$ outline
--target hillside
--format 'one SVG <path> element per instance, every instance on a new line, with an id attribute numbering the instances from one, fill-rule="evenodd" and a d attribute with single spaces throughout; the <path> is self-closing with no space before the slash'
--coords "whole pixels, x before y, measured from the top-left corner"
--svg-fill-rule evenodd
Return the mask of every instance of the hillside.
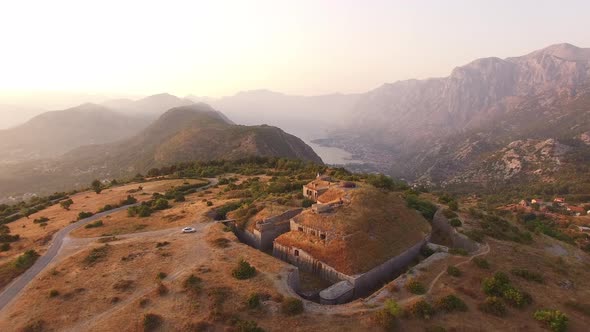
<path id="1" fill-rule="evenodd" d="M 80 147 L 54 160 L 5 166 L 0 172 L 0 195 L 27 192 L 45 192 L 59 190 L 74 186 L 87 185 L 93 178 L 108 179 L 127 177 L 146 172 L 150 169 L 180 162 L 203 161 L 218 159 L 233 160 L 253 156 L 272 156 L 306 160 L 321 163 L 321 160 L 313 150 L 302 141 L 278 128 L 264 125 L 260 126 L 241 126 L 230 123 L 224 115 L 205 104 L 195 104 L 171 109 L 148 127 L 133 137 L 113 143 Z"/>
<path id="2" fill-rule="evenodd" d="M 477 183 L 484 186 L 502 184 L 517 174 L 526 181 L 551 181 L 555 179 L 552 175 L 583 147 L 583 134 L 590 131 L 590 49 L 579 48 L 569 44 L 557 44 L 523 56 L 503 59 L 495 58 L 478 59 L 464 66 L 455 68 L 448 77 L 423 80 L 412 80 L 386 84 L 363 95 L 355 106 L 353 119 L 346 130 L 334 131 L 330 137 L 318 142 L 347 149 L 355 154 L 355 158 L 364 160 L 384 172 L 410 180 L 439 185 L 451 183 Z M 550 160 L 546 163 L 534 158 L 522 150 L 514 156 L 522 159 L 530 171 L 523 172 L 512 170 L 509 161 L 505 166 L 497 163 L 503 153 L 528 140 L 534 140 L 534 144 L 553 141 L 559 148 L 547 152 Z M 511 176 L 502 176 L 507 171 Z"/>
<path id="3" fill-rule="evenodd" d="M 60 111 L 46 112 L 35 117 L 23 124 L 10 129 L 0 130 L 0 153 L 2 157 L 0 163 L 4 163 L 34 159 L 54 157 L 62 154 L 78 146 L 92 144 L 99 144 L 116 141 L 120 139 L 134 135 L 147 125 L 147 120 L 141 117 L 129 117 L 102 106 L 94 104 L 84 104 L 76 107 Z"/>

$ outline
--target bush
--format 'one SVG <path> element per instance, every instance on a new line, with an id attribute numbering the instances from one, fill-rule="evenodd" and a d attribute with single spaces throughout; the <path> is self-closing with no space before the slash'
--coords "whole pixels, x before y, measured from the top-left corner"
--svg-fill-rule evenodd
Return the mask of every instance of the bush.
<path id="1" fill-rule="evenodd" d="M 186 290 L 194 294 L 198 294 L 201 290 L 201 284 L 202 280 L 198 277 L 193 274 L 191 274 L 185 280 L 183 284 L 185 290 Z"/>
<path id="2" fill-rule="evenodd" d="M 458 211 L 459 205 L 458 207 L 458 202 L 455 200 L 451 201 L 450 201 L 448 205 L 450 210 L 453 211 Z"/>
<path id="3" fill-rule="evenodd" d="M 389 299 L 385 301 L 385 308 L 389 314 L 393 317 L 397 318 L 400 317 L 403 311 L 401 306 L 394 300 L 393 299 Z"/>
<path id="4" fill-rule="evenodd" d="M 69 210 L 71 205 L 74 203 L 72 199 L 66 199 L 68 200 L 61 201 L 60 204 L 61 207 L 66 210 Z"/>
<path id="5" fill-rule="evenodd" d="M 89 254 L 84 260 L 85 263 L 89 265 L 96 263 L 105 259 L 107 255 L 110 248 L 108 244 L 105 244 L 104 246 L 97 248 L 92 249 Z"/>
<path id="6" fill-rule="evenodd" d="M 144 331 L 153 331 L 160 327 L 163 321 L 162 317 L 159 315 L 151 313 L 147 313 L 149 314 L 145 314 L 143 322 Z"/>
<path id="7" fill-rule="evenodd" d="M 476 257 L 473 259 L 473 263 L 479 268 L 484 269 L 488 269 L 490 268 L 490 264 L 489 263 L 486 259 L 478 257 Z"/>
<path id="8" fill-rule="evenodd" d="M 540 273 L 534 272 L 524 269 L 514 269 L 510 272 L 514 275 L 520 277 L 529 281 L 533 281 L 539 283 L 544 283 L 544 278 Z"/>
<path id="9" fill-rule="evenodd" d="M 506 307 L 503 302 L 500 298 L 495 296 L 490 296 L 492 297 L 487 297 L 485 301 L 479 305 L 479 309 L 483 312 L 497 316 L 501 317 L 505 315 L 507 311 Z"/>
<path id="10" fill-rule="evenodd" d="M 209 201 L 207 201 L 206 204 L 208 206 L 213 206 L 213 202 Z"/>
<path id="11" fill-rule="evenodd" d="M 410 307 L 410 311 L 415 317 L 425 319 L 429 319 L 435 313 L 434 309 L 431 304 L 427 302 L 424 300 L 420 300 L 416 302 Z"/>
<path id="12" fill-rule="evenodd" d="M 458 297 L 454 295 L 448 295 L 436 301 L 435 305 L 436 309 L 447 312 L 462 311 L 467 311 L 467 306 L 463 300 Z"/>
<path id="13" fill-rule="evenodd" d="M 89 229 L 93 228 L 102 227 L 104 225 L 102 220 L 99 220 L 92 223 L 90 223 L 84 226 L 86 227 L 84 228 Z"/>
<path id="14" fill-rule="evenodd" d="M 437 210 L 437 206 L 432 203 L 428 201 L 422 200 L 415 195 L 405 195 L 406 202 L 408 207 L 419 211 L 427 220 L 432 221 L 435 214 Z"/>
<path id="15" fill-rule="evenodd" d="M 448 266 L 447 270 L 447 274 L 454 277 L 460 277 L 462 274 L 461 270 L 458 268 L 454 266 Z"/>
<path id="16" fill-rule="evenodd" d="M 497 272 L 491 277 L 484 279 L 482 283 L 482 287 L 485 294 L 491 296 L 503 296 L 504 292 L 511 287 L 510 285 L 510 281 L 507 275 L 502 272 Z"/>
<path id="17" fill-rule="evenodd" d="M 34 218 L 33 223 L 38 224 L 45 223 L 49 221 L 49 218 L 45 217 L 40 217 L 35 219 Z"/>
<path id="18" fill-rule="evenodd" d="M 151 208 L 154 210 L 162 210 L 166 209 L 170 207 L 169 204 L 168 200 L 167 200 L 163 198 L 158 198 L 152 203 Z"/>
<path id="19" fill-rule="evenodd" d="M 457 216 L 457 214 L 453 211 L 449 209 L 444 209 L 442 212 L 444 216 L 448 219 L 456 218 Z"/>
<path id="20" fill-rule="evenodd" d="M 92 212 L 85 212 L 83 211 L 78 214 L 78 219 L 76 220 L 80 220 L 88 218 L 94 215 L 93 214 Z"/>
<path id="21" fill-rule="evenodd" d="M 380 326 L 383 330 L 388 331 L 395 331 L 396 329 L 397 322 L 395 317 L 391 315 L 387 309 L 383 309 L 378 311 L 374 314 L 372 318 L 376 325 Z"/>
<path id="22" fill-rule="evenodd" d="M 141 205 L 129 207 L 127 210 L 129 218 L 130 217 L 135 217 L 137 216 L 142 218 L 150 216 L 152 212 L 152 210 L 149 206 L 145 204 L 141 204 Z"/>
<path id="23" fill-rule="evenodd" d="M 502 296 L 506 301 L 509 304 L 513 306 L 518 308 L 522 308 L 532 303 L 532 298 L 530 294 L 511 287 L 504 291 Z"/>
<path id="24" fill-rule="evenodd" d="M 251 266 L 248 262 L 242 259 L 238 262 L 238 266 L 232 272 L 232 276 L 240 280 L 248 279 L 253 277 L 256 275 L 256 271 L 255 267 Z"/>
<path id="25" fill-rule="evenodd" d="M 121 206 L 129 205 L 137 203 L 137 199 L 130 195 L 128 195 L 126 199 L 121 201 L 120 203 L 120 207 Z"/>
<path id="26" fill-rule="evenodd" d="M 9 250 L 10 250 L 10 243 L 3 243 L 1 244 L 0 245 L 0 252 L 5 252 Z"/>
<path id="27" fill-rule="evenodd" d="M 51 298 L 59 296 L 60 293 L 58 293 L 60 292 L 54 289 L 52 289 L 51 291 L 50 289 L 49 296 Z"/>
<path id="28" fill-rule="evenodd" d="M 423 294 L 427 291 L 426 290 L 424 286 L 418 281 L 414 279 L 409 279 L 405 286 L 408 291 L 414 294 L 419 294 L 417 295 Z"/>
<path id="29" fill-rule="evenodd" d="M 456 227 L 460 227 L 462 226 L 462 222 L 457 218 L 454 218 L 449 221 L 449 222 L 451 226 Z"/>
<path id="30" fill-rule="evenodd" d="M 174 202 L 184 202 L 186 200 L 184 195 L 179 193 L 175 195 Z"/>
<path id="31" fill-rule="evenodd" d="M 297 315 L 303 313 L 304 309 L 303 303 L 301 300 L 294 298 L 290 297 L 285 299 L 284 299 L 281 305 L 281 309 L 282 313 L 287 315 L 290 316 Z"/>
<path id="32" fill-rule="evenodd" d="M 162 280 L 166 278 L 167 276 L 168 275 L 164 272 L 159 272 L 157 275 L 157 279 L 160 280 Z"/>
<path id="33" fill-rule="evenodd" d="M 562 332 L 567 330 L 568 322 L 568 317 L 563 313 L 557 310 L 538 310 L 534 313 L 533 317 L 537 320 L 544 323 L 545 326 L 549 327 L 552 331 L 557 332 Z"/>
<path id="34" fill-rule="evenodd" d="M 472 230 L 468 230 L 463 232 L 463 234 L 464 234 L 472 240 L 480 243 L 482 242 L 485 236 L 485 235 L 481 230 L 477 230 L 473 229 Z"/>
<path id="35" fill-rule="evenodd" d="M 314 201 L 310 199 L 306 198 L 302 200 L 302 206 L 303 208 L 307 208 L 311 207 L 314 203 Z"/>
<path id="36" fill-rule="evenodd" d="M 17 258 L 14 262 L 14 266 L 18 269 L 26 270 L 27 269 L 34 264 L 37 259 L 39 258 L 39 254 L 34 250 L 27 250 L 26 252 L 19 256 Z"/>
<path id="37" fill-rule="evenodd" d="M 252 293 L 248 298 L 246 302 L 246 305 L 248 309 L 255 309 L 259 308 L 261 304 L 260 299 L 260 297 L 258 293 Z"/>

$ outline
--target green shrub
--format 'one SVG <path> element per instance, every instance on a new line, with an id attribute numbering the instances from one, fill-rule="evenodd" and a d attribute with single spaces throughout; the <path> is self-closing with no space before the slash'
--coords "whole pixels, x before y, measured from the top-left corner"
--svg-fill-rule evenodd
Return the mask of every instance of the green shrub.
<path id="1" fill-rule="evenodd" d="M 175 195 L 174 202 L 184 202 L 186 200 L 184 195 L 179 193 Z"/>
<path id="2" fill-rule="evenodd" d="M 240 280 L 248 279 L 253 277 L 256 275 L 256 271 L 255 267 L 251 266 L 248 262 L 242 259 L 238 262 L 238 266 L 232 272 L 232 276 Z"/>
<path id="3" fill-rule="evenodd" d="M 164 272 L 159 272 L 157 275 L 157 279 L 160 280 L 162 280 L 166 278 L 167 276 L 168 275 Z"/>
<path id="4" fill-rule="evenodd" d="M 137 199 L 130 195 L 128 195 L 126 199 L 122 200 L 119 205 L 122 206 L 129 205 L 137 203 Z"/>
<path id="5" fill-rule="evenodd" d="M 45 223 L 49 221 L 49 218 L 45 217 L 40 217 L 35 219 L 34 218 L 33 223 L 38 224 Z"/>
<path id="6" fill-rule="evenodd" d="M 290 316 L 297 315 L 303 313 L 304 309 L 303 302 L 300 300 L 295 298 L 289 297 L 285 299 L 284 299 L 281 305 L 281 310 L 283 314 Z"/>
<path id="7" fill-rule="evenodd" d="M 144 331 L 153 331 L 159 328 L 162 324 L 163 320 L 161 316 L 156 314 L 150 313 L 144 315 L 143 325 Z"/>
<path id="8" fill-rule="evenodd" d="M 410 307 L 410 312 L 411 312 L 413 316 L 418 317 L 416 318 L 429 319 L 435 313 L 434 309 L 431 304 L 427 302 L 424 300 L 420 300 L 416 302 Z"/>
<path id="9" fill-rule="evenodd" d="M 448 205 L 450 210 L 453 211 L 458 211 L 459 207 L 458 202 L 455 200 L 451 200 L 453 201 L 450 201 Z"/>
<path id="10" fill-rule="evenodd" d="M 568 317 L 563 313 L 557 310 L 537 310 L 533 315 L 535 319 L 541 322 L 555 332 L 562 332 L 567 330 L 568 322 Z"/>
<path id="11" fill-rule="evenodd" d="M 396 329 L 397 322 L 395 317 L 391 315 L 387 309 L 383 309 L 376 312 L 375 313 L 372 318 L 376 325 L 380 327 L 385 331 L 395 331 Z"/>
<path id="12" fill-rule="evenodd" d="M 432 221 L 435 214 L 437 210 L 437 206 L 432 203 L 428 201 L 422 200 L 416 195 L 410 195 L 405 195 L 407 206 L 411 208 L 419 211 L 427 220 Z"/>
<path id="13" fill-rule="evenodd" d="M 504 291 L 502 296 L 506 301 L 509 304 L 513 306 L 518 308 L 522 308 L 532 303 L 532 298 L 530 294 L 521 291 L 512 287 L 510 287 Z"/>
<path id="14" fill-rule="evenodd" d="M 167 200 L 163 198 L 158 198 L 152 203 L 151 208 L 154 210 L 162 210 L 166 209 L 170 207 L 168 200 Z"/>
<path id="15" fill-rule="evenodd" d="M 501 317 L 505 315 L 507 311 L 506 307 L 501 298 L 494 296 L 490 296 L 492 297 L 487 297 L 485 301 L 479 305 L 479 309 L 483 312 L 497 316 Z"/>
<path id="16" fill-rule="evenodd" d="M 467 306 L 463 300 L 456 296 L 451 294 L 437 300 L 435 304 L 435 309 L 447 312 L 462 311 L 467 311 Z"/>
<path id="17" fill-rule="evenodd" d="M 314 203 L 314 201 L 307 198 L 304 198 L 302 202 L 302 206 L 303 208 L 307 208 L 311 207 Z"/>
<path id="18" fill-rule="evenodd" d="M 511 287 L 510 285 L 510 281 L 507 275 L 502 272 L 496 272 L 493 277 L 490 277 L 483 280 L 482 285 L 483 290 L 486 295 L 493 296 L 499 296 L 499 297 L 503 296 L 504 292 Z"/>
<path id="19" fill-rule="evenodd" d="M 458 268 L 454 266 L 448 266 L 447 271 L 447 273 L 451 276 L 456 277 L 460 277 L 462 274 L 461 270 Z"/>
<path id="20" fill-rule="evenodd" d="M 79 213 L 78 216 L 77 220 L 80 220 L 88 218 L 92 216 L 94 214 L 91 212 L 85 212 L 83 211 Z"/>
<path id="21" fill-rule="evenodd" d="M 85 257 L 84 262 L 85 263 L 89 265 L 95 264 L 96 263 L 105 259 L 107 255 L 110 248 L 109 244 L 105 244 L 104 246 L 97 248 L 92 249 L 87 257 Z"/>
<path id="22" fill-rule="evenodd" d="M 60 293 L 58 293 L 60 292 L 54 289 L 52 289 L 51 291 L 50 289 L 49 296 L 51 298 L 59 296 Z"/>
<path id="23" fill-rule="evenodd" d="M 34 264 L 37 259 L 39 258 L 39 254 L 34 250 L 27 250 L 26 252 L 19 256 L 17 258 L 14 262 L 14 266 L 18 269 L 22 269 L 23 270 L 27 269 Z"/>
<path id="24" fill-rule="evenodd" d="M 0 245 L 0 252 L 5 252 L 9 250 L 10 250 L 11 246 L 10 247 L 10 243 L 3 243 L 1 244 Z"/>
<path id="25" fill-rule="evenodd" d="M 490 268 L 490 264 L 489 263 L 486 259 L 478 257 L 476 257 L 473 259 L 473 263 L 478 267 L 482 269 L 488 269 Z"/>
<path id="26" fill-rule="evenodd" d="M 85 225 L 85 228 L 88 229 L 94 228 L 101 227 L 104 225 L 102 220 L 98 220 L 98 221 L 93 222 Z"/>
<path id="27" fill-rule="evenodd" d="M 213 206 L 213 202 L 209 201 L 207 201 L 206 204 L 208 206 Z"/>
<path id="28" fill-rule="evenodd" d="M 544 283 L 544 279 L 543 276 L 539 273 L 531 271 L 524 269 L 514 269 L 510 272 L 514 275 L 520 277 L 529 281 L 533 281 L 539 283 Z"/>
<path id="29" fill-rule="evenodd" d="M 404 287 L 411 293 L 421 295 L 419 294 L 424 294 L 426 291 L 425 287 L 418 281 L 415 279 L 409 279 Z"/>
<path id="30" fill-rule="evenodd" d="M 130 217 L 142 217 L 142 218 L 150 216 L 152 212 L 152 209 L 146 204 L 142 204 L 140 205 L 129 207 L 127 210 L 129 218 Z"/>
<path id="31" fill-rule="evenodd" d="M 401 306 L 393 299 L 389 299 L 385 301 L 385 308 L 390 315 L 396 318 L 400 317 L 403 312 L 403 310 Z"/>
<path id="32" fill-rule="evenodd" d="M 69 210 L 71 205 L 74 203 L 72 199 L 66 199 L 68 200 L 61 201 L 60 204 L 61 207 L 66 210 Z"/>
<path id="33" fill-rule="evenodd" d="M 185 290 L 186 290 L 194 294 L 199 294 L 201 290 L 201 285 L 202 279 L 198 277 L 193 274 L 191 274 L 185 280 L 183 284 Z"/>
<path id="34" fill-rule="evenodd" d="M 457 218 L 454 218 L 449 221 L 450 225 L 454 227 L 458 227 L 462 226 L 462 222 Z"/>
<path id="35" fill-rule="evenodd" d="M 261 304 L 260 297 L 258 293 L 252 293 L 248 298 L 246 302 L 246 305 L 248 309 L 255 309 L 259 308 Z"/>

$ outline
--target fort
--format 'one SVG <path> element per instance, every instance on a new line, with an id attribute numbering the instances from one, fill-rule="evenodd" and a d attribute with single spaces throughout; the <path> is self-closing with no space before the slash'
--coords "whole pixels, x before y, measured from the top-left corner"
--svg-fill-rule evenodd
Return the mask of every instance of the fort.
<path id="1" fill-rule="evenodd" d="M 418 257 L 423 246 L 428 242 L 431 231 L 430 224 L 416 211 L 407 207 L 404 199 L 398 193 L 381 190 L 363 183 L 338 181 L 326 176 L 319 176 L 303 187 L 303 196 L 316 202 L 308 209 L 296 209 L 285 211 L 268 218 L 258 221 L 243 229 L 236 229 L 236 234 L 241 241 L 266 252 L 272 251 L 273 256 L 295 266 L 297 270 L 289 280 L 290 286 L 304 298 L 324 304 L 341 304 L 367 295 L 405 271 Z M 306 287 L 302 274 L 320 279 L 326 287 Z"/>

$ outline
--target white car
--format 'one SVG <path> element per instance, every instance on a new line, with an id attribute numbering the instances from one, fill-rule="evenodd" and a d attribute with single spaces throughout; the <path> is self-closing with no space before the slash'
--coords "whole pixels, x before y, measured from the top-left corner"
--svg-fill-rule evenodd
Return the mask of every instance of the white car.
<path id="1" fill-rule="evenodd" d="M 182 233 L 192 233 L 196 232 L 196 229 L 191 227 L 186 227 L 182 229 Z"/>

